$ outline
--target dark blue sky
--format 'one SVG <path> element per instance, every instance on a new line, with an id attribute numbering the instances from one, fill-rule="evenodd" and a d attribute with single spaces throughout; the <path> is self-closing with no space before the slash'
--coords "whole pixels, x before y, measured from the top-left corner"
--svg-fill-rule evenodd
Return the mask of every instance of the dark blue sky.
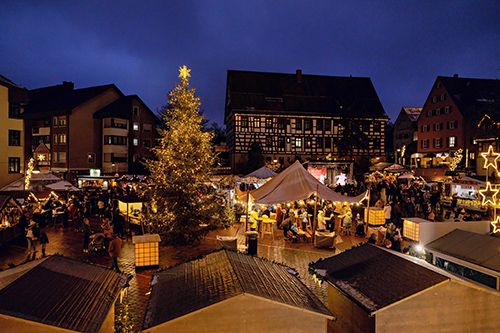
<path id="1" fill-rule="evenodd" d="M 401 107 L 422 105 L 437 75 L 453 75 L 490 78 L 500 78 L 500 1 L 276 1 L 239 1 L 235 0 L 177 1 L 17 1 L 3 0 L 0 9 L 0 73 L 29 88 L 57 84 L 64 80 L 73 81 L 77 87 L 114 83 L 126 94 L 138 94 L 153 110 L 165 104 L 167 93 L 177 80 L 177 68 L 184 63 L 192 69 L 192 82 L 202 99 L 202 107 L 210 121 L 223 122 L 226 69 L 237 69 L 293 73 L 298 67 L 307 74 L 368 76 L 372 79 L 386 112 L 394 120 Z"/>

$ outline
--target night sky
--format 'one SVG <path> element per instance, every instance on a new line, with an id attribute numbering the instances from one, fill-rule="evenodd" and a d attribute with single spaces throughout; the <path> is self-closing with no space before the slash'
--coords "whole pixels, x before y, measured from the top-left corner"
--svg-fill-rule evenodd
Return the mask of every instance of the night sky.
<path id="1" fill-rule="evenodd" d="M 371 76 L 384 108 L 393 121 L 402 106 L 422 106 L 437 75 L 451 76 L 455 73 L 465 77 L 500 78 L 500 1 L 291 1 L 236 1 L 167 1 L 4 1 L 0 7 L 0 74 L 30 89 L 73 80 L 76 87 L 114 83 L 126 94 L 137 94 L 154 110 L 165 104 L 167 93 L 177 80 L 178 66 L 185 64 L 192 68 L 192 82 L 202 99 L 202 108 L 210 121 L 223 122 L 226 69 L 236 69 L 293 73 L 299 68 L 306 74 Z"/>

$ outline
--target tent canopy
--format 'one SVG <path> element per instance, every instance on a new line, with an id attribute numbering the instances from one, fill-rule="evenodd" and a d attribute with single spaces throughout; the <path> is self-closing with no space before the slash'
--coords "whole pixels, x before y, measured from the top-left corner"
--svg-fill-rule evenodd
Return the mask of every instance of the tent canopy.
<path id="1" fill-rule="evenodd" d="M 38 173 L 40 174 L 33 173 L 31 177 L 30 186 L 29 190 L 34 190 L 35 187 L 57 182 L 62 179 L 56 176 L 51 173 Z M 25 177 L 16 180 L 11 183 L 0 189 L 0 191 L 24 191 L 25 181 Z"/>
<path id="2" fill-rule="evenodd" d="M 401 172 L 406 171 L 406 168 L 404 166 L 397 164 L 393 164 L 388 167 L 385 168 L 384 171 L 391 172 Z"/>
<path id="3" fill-rule="evenodd" d="M 265 166 L 262 167 L 245 176 L 245 178 L 251 178 L 251 177 L 259 179 L 266 179 L 271 178 L 277 175 L 275 172 Z"/>
<path id="4" fill-rule="evenodd" d="M 71 182 L 65 181 L 63 180 L 52 184 L 46 185 L 45 187 L 55 191 L 81 191 L 70 183 Z"/>
<path id="5" fill-rule="evenodd" d="M 401 175 L 397 178 L 400 179 L 415 179 L 415 176 L 411 173 L 407 173 L 402 175 Z"/>
<path id="6" fill-rule="evenodd" d="M 341 202 L 359 203 L 367 196 L 366 192 L 356 197 L 348 197 L 335 192 L 321 183 L 305 169 L 299 161 L 297 161 L 258 189 L 252 191 L 251 195 L 254 199 L 255 203 L 269 204 L 293 201 L 305 199 L 317 192 L 319 198 L 326 200 Z"/>

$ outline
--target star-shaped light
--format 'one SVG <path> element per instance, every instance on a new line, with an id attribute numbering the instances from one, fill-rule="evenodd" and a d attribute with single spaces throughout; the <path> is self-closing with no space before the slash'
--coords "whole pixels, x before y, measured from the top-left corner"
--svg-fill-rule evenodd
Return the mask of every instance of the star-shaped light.
<path id="1" fill-rule="evenodd" d="M 481 153 L 482 158 L 484 158 L 485 162 L 483 168 L 488 169 L 489 166 L 492 166 L 496 171 L 497 169 L 497 161 L 500 157 L 500 153 L 495 153 L 492 145 L 490 145 L 487 152 L 483 153 Z"/>
<path id="2" fill-rule="evenodd" d="M 190 76 L 191 78 L 190 71 L 191 71 L 187 66 L 183 65 L 183 66 L 179 68 L 179 78 L 183 79 L 181 80 L 187 80 Z"/>
<path id="3" fill-rule="evenodd" d="M 479 190 L 479 193 L 482 197 L 482 205 L 486 205 L 489 203 L 493 206 L 497 205 L 496 204 L 496 197 L 499 191 L 499 189 L 494 189 L 493 190 L 492 185 L 489 181 L 488 183 L 487 181 L 486 188 L 482 190 Z"/>
<path id="4" fill-rule="evenodd" d="M 498 216 L 495 221 L 492 221 L 491 224 L 493 227 L 493 233 L 499 233 L 500 231 L 500 216 Z"/>
<path id="5" fill-rule="evenodd" d="M 41 161 L 45 161 L 46 157 L 45 155 L 41 154 L 38 155 L 38 160 Z"/>

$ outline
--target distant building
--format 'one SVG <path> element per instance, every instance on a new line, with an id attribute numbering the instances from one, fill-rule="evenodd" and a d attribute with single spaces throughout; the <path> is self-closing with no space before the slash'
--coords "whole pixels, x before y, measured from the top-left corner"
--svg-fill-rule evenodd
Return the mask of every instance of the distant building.
<path id="1" fill-rule="evenodd" d="M 24 125 L 21 117 L 23 112 L 27 97 L 26 89 L 18 85 L 7 78 L 0 75 L 0 188 L 9 183 L 22 177 L 25 169 L 24 148 Z"/>
<path id="2" fill-rule="evenodd" d="M 144 320 L 143 331 L 148 333 L 159 332 L 221 332 L 327 332 L 327 322 L 333 318 L 330 312 L 314 294 L 298 278 L 295 271 L 282 265 L 260 258 L 230 251 L 223 250 L 157 273 L 153 276 L 151 295 Z"/>
<path id="3" fill-rule="evenodd" d="M 431 332 L 498 332 L 498 309 L 500 305 L 500 293 L 457 278 L 419 259 L 369 244 L 364 244 L 329 258 L 318 261 L 311 266 L 316 275 L 326 280 L 328 284 L 328 306 L 337 320 L 329 322 L 329 332 L 363 333 L 402 332 L 414 333 Z"/>
<path id="4" fill-rule="evenodd" d="M 486 170 L 484 167 L 484 160 L 481 156 L 482 153 L 487 153 L 491 145 L 493 148 L 494 152 L 500 152 L 500 107 L 495 110 L 486 111 L 483 117 L 478 123 L 476 133 L 474 137 L 474 141 L 476 145 L 478 161 L 476 164 L 476 173 L 480 176 L 486 176 Z M 488 176 L 492 177 L 492 173 L 496 172 L 490 166 Z M 494 178 L 499 177 L 496 174 Z"/>
<path id="5" fill-rule="evenodd" d="M 286 167 L 296 160 L 325 160 L 328 156 L 330 160 L 354 160 L 374 158 L 385 159 L 385 129 L 388 118 L 381 104 L 370 78 L 303 75 L 300 69 L 294 74 L 272 73 L 229 70 L 227 76 L 225 117 L 232 171 L 238 173 L 254 170 L 245 170 L 249 157 L 254 149 L 260 150 L 267 164 L 275 161 Z"/>
<path id="6" fill-rule="evenodd" d="M 500 80 L 488 79 L 461 78 L 455 75 L 451 77 L 438 76 L 425 103 L 418 121 L 418 141 L 418 154 L 414 154 L 413 158 L 422 167 L 435 167 L 448 164 L 456 151 L 461 148 L 463 152 L 462 166 L 475 169 L 478 157 L 474 140 L 477 130 L 477 125 L 484 115 L 500 108 Z"/>
<path id="7" fill-rule="evenodd" d="M 418 119 L 422 110 L 420 107 L 403 107 L 400 112 L 394 124 L 393 143 L 395 162 L 402 165 L 409 165 L 411 155 L 417 152 L 418 138 Z"/>
<path id="8" fill-rule="evenodd" d="M 90 169 L 100 169 L 104 173 L 121 173 L 136 172 L 141 159 L 149 154 L 148 149 L 154 144 L 158 119 L 137 95 L 126 96 L 113 84 L 76 89 L 70 81 L 59 85 L 29 90 L 29 101 L 24 114 L 26 133 L 26 156 L 34 156 L 38 161 L 39 166 L 47 168 L 54 172 L 77 174 L 88 174 Z"/>
<path id="9" fill-rule="evenodd" d="M 126 277 L 111 270 L 60 256 L 51 256 L 46 258 L 29 262 L 7 270 L 0 272 L 0 325 L 2 333 L 31 332 L 35 333 L 78 332 L 87 332 L 110 333 L 114 332 L 115 304 L 127 281 Z"/>

